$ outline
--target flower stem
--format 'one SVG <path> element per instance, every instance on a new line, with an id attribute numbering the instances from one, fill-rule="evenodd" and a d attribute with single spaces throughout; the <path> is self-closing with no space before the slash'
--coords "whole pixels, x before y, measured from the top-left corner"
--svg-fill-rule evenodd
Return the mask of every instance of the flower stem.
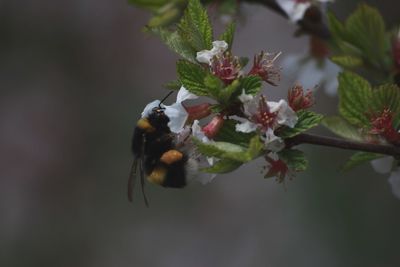
<path id="1" fill-rule="evenodd" d="M 349 150 L 354 150 L 381 154 L 393 156 L 400 156 L 400 146 L 388 145 L 375 144 L 365 143 L 336 138 L 315 135 L 307 134 L 300 134 L 291 138 L 285 139 L 286 147 L 289 148 L 301 144 L 311 144 L 339 148 Z"/>

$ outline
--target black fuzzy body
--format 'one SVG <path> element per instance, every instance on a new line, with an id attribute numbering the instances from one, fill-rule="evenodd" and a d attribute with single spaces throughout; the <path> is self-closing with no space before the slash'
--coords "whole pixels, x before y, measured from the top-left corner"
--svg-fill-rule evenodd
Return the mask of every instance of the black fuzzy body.
<path id="1" fill-rule="evenodd" d="M 186 186 L 186 175 L 185 166 L 188 160 L 185 154 L 182 159 L 170 164 L 166 164 L 160 161 L 161 156 L 166 152 L 172 149 L 177 150 L 174 140 L 174 136 L 171 132 L 168 126 L 169 119 L 162 110 L 157 108 L 152 111 L 147 118 L 148 122 L 154 128 L 151 132 L 136 125 L 132 139 L 132 152 L 135 158 L 139 160 L 139 164 L 142 164 L 144 175 L 148 176 L 157 168 L 161 167 L 166 169 L 166 172 L 164 180 L 160 185 L 166 187 L 180 188 Z"/>

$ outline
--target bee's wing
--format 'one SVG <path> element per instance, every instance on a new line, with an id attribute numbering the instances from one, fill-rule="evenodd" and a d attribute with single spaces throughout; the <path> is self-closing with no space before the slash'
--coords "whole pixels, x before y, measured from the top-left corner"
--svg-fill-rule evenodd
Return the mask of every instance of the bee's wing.
<path id="1" fill-rule="evenodd" d="M 135 157 L 131 167 L 131 169 L 128 181 L 128 199 L 131 203 L 133 199 L 133 192 L 135 184 L 137 173 L 137 169 L 138 159 Z"/>
<path id="2" fill-rule="evenodd" d="M 144 174 L 145 176 L 144 171 L 144 160 L 142 155 L 142 159 L 140 161 L 140 167 L 139 165 L 140 173 L 140 177 L 142 192 L 144 200 L 146 207 L 150 207 L 149 206 L 148 202 L 144 189 L 145 184 L 144 177 L 145 179 Z"/>

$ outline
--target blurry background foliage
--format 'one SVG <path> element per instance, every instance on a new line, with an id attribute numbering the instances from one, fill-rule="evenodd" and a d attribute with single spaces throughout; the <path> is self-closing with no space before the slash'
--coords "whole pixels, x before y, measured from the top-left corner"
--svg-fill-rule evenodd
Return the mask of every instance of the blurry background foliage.
<path id="1" fill-rule="evenodd" d="M 145 104 L 164 95 L 162 84 L 176 78 L 175 65 L 176 57 L 158 39 L 146 37 L 141 30 L 151 16 L 148 12 L 129 5 L 123 1 L 77 1 L 59 2 L 44 0 L 39 2 L 0 1 L 0 76 L 1 80 L 0 117 L 0 174 L 0 266 L 73 266 L 78 267 L 97 266 L 363 266 L 396 267 L 400 261 L 398 246 L 400 235 L 400 202 L 392 196 L 385 175 L 377 175 L 366 165 L 344 174 L 337 171 L 351 153 L 328 148 L 304 147 L 310 162 L 309 170 L 287 184 L 287 190 L 270 179 L 265 181 L 260 173 L 262 162 L 249 163 L 230 175 L 220 175 L 208 186 L 193 184 L 183 190 L 175 190 L 146 185 L 151 207 L 146 209 L 138 192 L 133 205 L 127 202 L 126 183 L 131 160 L 130 139 L 134 125 Z M 242 22 L 238 24 L 234 52 L 239 55 L 248 55 L 261 50 L 301 53 L 306 51 L 307 38 L 292 39 L 294 27 L 277 15 L 256 5 L 242 5 Z M 399 1 L 377 1 L 366 1 L 380 8 L 388 25 L 393 25 L 398 17 Z M 316 111 L 332 115 L 336 112 L 337 100 L 318 92 Z M 339 1 L 331 7 L 340 18 L 345 18 L 357 5 L 356 1 Z M 267 88 L 268 95 L 274 99 L 285 96 L 288 88 L 294 81 L 283 74 L 283 81 L 278 88 Z"/>

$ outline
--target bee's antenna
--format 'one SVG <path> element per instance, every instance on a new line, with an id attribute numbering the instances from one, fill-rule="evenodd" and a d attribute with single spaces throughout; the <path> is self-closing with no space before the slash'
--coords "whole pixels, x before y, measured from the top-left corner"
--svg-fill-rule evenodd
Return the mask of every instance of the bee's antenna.
<path id="1" fill-rule="evenodd" d="M 160 110 L 161 108 L 161 104 L 175 91 L 171 91 L 160 101 L 159 106 Z"/>

